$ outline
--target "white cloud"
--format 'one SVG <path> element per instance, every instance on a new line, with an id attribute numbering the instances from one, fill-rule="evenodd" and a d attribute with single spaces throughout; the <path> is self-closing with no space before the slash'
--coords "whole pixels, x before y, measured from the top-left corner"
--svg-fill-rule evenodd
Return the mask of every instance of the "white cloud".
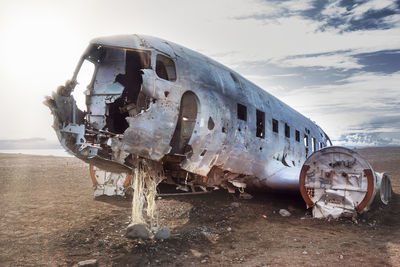
<path id="1" fill-rule="evenodd" d="M 381 137 L 394 134 L 399 141 L 400 137 L 400 99 L 399 88 L 400 72 L 390 74 L 374 74 L 368 73 L 358 74 L 352 77 L 343 80 L 344 84 L 338 85 L 328 85 L 316 87 L 309 87 L 303 88 L 286 93 L 282 98 L 283 101 L 317 122 L 327 133 L 333 139 L 339 139 L 344 134 L 355 131 L 356 128 L 361 132 L 377 132 L 381 133 Z"/>
<path id="2" fill-rule="evenodd" d="M 0 139 L 36 137 L 55 138 L 50 113 L 41 103 L 44 97 L 70 77 L 79 58 L 90 39 L 97 36 L 127 33 L 142 33 L 157 36 L 180 44 L 208 55 L 212 55 L 230 68 L 241 62 L 266 60 L 283 65 L 328 68 L 357 68 L 361 67 L 351 56 L 358 53 L 400 48 L 400 27 L 383 30 L 373 30 L 341 33 L 336 29 L 318 30 L 325 22 L 309 20 L 298 15 L 276 17 L 276 14 L 286 9 L 294 12 L 308 9 L 313 1 L 306 1 L 272 2 L 230 0 L 214 1 L 209 0 L 201 1 L 174 0 L 168 1 L 144 1 L 118 0 L 111 2 L 102 0 L 74 1 L 51 1 L 39 0 L 34 2 L 24 1 L 0 1 L 0 34 L 2 38 L 2 48 L 0 52 L 0 78 L 2 95 L 0 106 L 0 125 L 6 125 L 7 130 L 0 133 Z M 366 74 L 346 80 L 347 84 L 340 86 L 329 86 L 306 88 L 296 91 L 298 95 L 293 95 L 281 86 L 274 85 L 269 88 L 278 96 L 283 95 L 286 102 L 310 116 L 338 137 L 341 131 L 365 121 L 371 116 L 370 107 L 378 110 L 382 104 L 373 102 L 376 98 L 385 95 L 398 99 L 394 91 L 400 78 L 397 73 L 390 76 L 370 76 Z M 348 108 L 353 105 L 359 107 L 358 111 L 338 112 L 325 113 L 320 111 L 335 105 L 341 105 Z M 267 20 L 237 20 L 232 18 L 254 14 L 275 17 Z M 370 6 L 356 7 L 360 15 L 366 10 L 379 8 L 380 1 L 374 1 Z M 247 77 L 253 80 L 267 82 L 269 77 L 252 75 Z M 283 76 L 301 75 L 291 73 L 276 74 L 274 78 L 291 78 Z M 331 54 L 309 57 L 295 57 L 299 55 L 311 55 L 320 53 Z M 345 12 L 337 6 L 332 6 L 331 12 Z M 400 21 L 399 16 L 395 15 L 386 19 L 392 21 Z M 339 120 L 343 121 L 342 126 L 334 125 Z M 334 51 L 351 51 L 347 53 L 338 53 Z"/>
<path id="3" fill-rule="evenodd" d="M 366 1 L 366 2 L 356 6 L 351 12 L 354 16 L 354 18 L 359 19 L 367 12 L 371 10 L 375 10 L 373 11 L 380 10 L 386 8 L 395 8 L 395 1 L 387 0 L 369 0 L 371 1 Z"/>
<path id="4" fill-rule="evenodd" d="M 393 14 L 393 15 L 385 17 L 384 19 L 383 17 L 383 22 L 387 24 L 392 25 L 397 28 L 400 27 L 400 14 Z"/>
<path id="5" fill-rule="evenodd" d="M 324 69 L 331 68 L 346 69 L 358 69 L 363 67 L 363 65 L 360 65 L 354 57 L 352 57 L 352 53 L 337 53 L 339 54 L 320 55 L 304 57 L 300 57 L 285 59 L 279 62 L 279 65 L 290 67 L 316 67 Z"/>
<path id="6" fill-rule="evenodd" d="M 383 30 L 364 30 L 340 33 L 339 29 L 328 29 L 325 31 L 318 30 L 323 23 L 304 19 L 298 16 L 293 17 L 276 19 L 270 22 L 272 23 L 248 20 L 231 22 L 231 26 L 235 28 L 235 32 L 225 32 L 223 38 L 225 41 L 215 46 L 215 42 L 202 42 L 195 45 L 195 49 L 201 45 L 204 53 L 209 54 L 218 52 L 222 52 L 227 49 L 236 52 L 234 56 L 229 55 L 217 58 L 223 63 L 232 66 L 244 61 L 260 61 L 267 60 L 278 63 L 287 57 L 293 57 L 299 55 L 309 55 L 334 52 L 337 51 L 351 51 L 346 54 L 341 53 L 329 56 L 325 55 L 314 59 L 303 59 L 297 58 L 288 62 L 299 67 L 303 63 L 307 66 L 314 65 L 318 65 L 318 60 L 321 60 L 321 67 L 336 67 L 341 65 L 347 68 L 360 68 L 351 56 L 355 54 L 373 52 L 383 50 L 391 50 L 400 48 L 400 27 Z M 216 40 L 220 40 L 218 36 L 215 32 Z M 240 31 L 240 35 L 236 34 Z"/>
<path id="7" fill-rule="evenodd" d="M 313 1 L 311 0 L 292 0 L 290 1 L 285 1 L 280 4 L 280 7 L 285 8 L 291 11 L 301 11 L 306 10 L 312 8 Z"/>
<path id="8" fill-rule="evenodd" d="M 321 14 L 330 17 L 337 17 L 342 16 L 348 12 L 345 7 L 340 6 L 341 1 L 337 0 L 339 1 L 335 1 L 327 5 L 321 12 Z"/>
<path id="9" fill-rule="evenodd" d="M 400 145 L 400 138 L 386 136 L 385 133 L 379 132 L 370 133 L 368 132 L 358 133 L 350 132 L 352 133 L 347 133 L 340 136 L 339 139 L 333 141 L 335 145 L 339 145 L 351 147 L 362 147 L 375 146 L 379 146 Z"/>
<path id="10" fill-rule="evenodd" d="M 292 77 L 297 76 L 300 74 L 293 73 L 289 73 L 287 74 L 280 74 L 270 75 L 273 77 L 281 77 L 279 78 L 286 77 Z"/>

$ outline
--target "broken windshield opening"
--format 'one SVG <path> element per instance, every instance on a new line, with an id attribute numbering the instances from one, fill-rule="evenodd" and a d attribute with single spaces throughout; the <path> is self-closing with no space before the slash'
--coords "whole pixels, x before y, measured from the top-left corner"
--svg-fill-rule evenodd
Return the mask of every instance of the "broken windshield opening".
<path id="1" fill-rule="evenodd" d="M 79 109 L 87 112 L 87 121 L 92 128 L 99 130 L 106 130 L 117 134 L 121 134 L 127 129 L 128 125 L 126 118 L 134 116 L 149 107 L 150 98 L 141 92 L 142 78 L 142 69 L 151 69 L 151 51 L 137 50 L 105 46 L 96 44 L 88 47 L 77 70 L 74 75 L 73 80 L 76 76 L 76 86 L 73 92 L 73 96 Z"/>
<path id="2" fill-rule="evenodd" d="M 125 71 L 116 75 L 114 82 L 115 82 L 123 86 L 123 90 L 119 97 L 113 102 L 107 105 L 108 114 L 107 119 L 107 127 L 109 131 L 120 134 L 126 130 L 128 126 L 128 122 L 126 121 L 126 117 L 138 114 L 143 106 L 147 106 L 149 105 L 143 102 L 148 102 L 148 98 L 140 93 L 142 82 L 142 73 L 141 69 L 150 68 L 150 54 L 142 51 L 137 51 L 127 50 L 125 56 Z"/>
<path id="3" fill-rule="evenodd" d="M 77 107 L 82 111 L 87 111 L 86 102 L 86 91 L 92 80 L 95 69 L 95 65 L 91 62 L 85 59 L 82 64 L 76 79 L 77 83 L 72 93 L 73 96 L 76 102 Z"/>

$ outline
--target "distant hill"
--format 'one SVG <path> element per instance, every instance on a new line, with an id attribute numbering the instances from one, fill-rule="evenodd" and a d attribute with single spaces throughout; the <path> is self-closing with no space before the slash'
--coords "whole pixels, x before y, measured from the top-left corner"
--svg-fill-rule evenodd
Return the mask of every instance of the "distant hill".
<path id="1" fill-rule="evenodd" d="M 61 145 L 60 145 L 58 141 L 51 141 L 47 140 L 44 138 L 29 138 L 25 139 L 0 139 L 0 150 L 4 150 L 25 149 L 63 149 Z"/>

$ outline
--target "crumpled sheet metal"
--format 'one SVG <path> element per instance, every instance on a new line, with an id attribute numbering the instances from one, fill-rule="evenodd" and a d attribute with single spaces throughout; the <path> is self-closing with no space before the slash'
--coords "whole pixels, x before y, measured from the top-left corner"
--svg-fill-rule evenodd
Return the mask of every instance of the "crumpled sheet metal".
<path id="1" fill-rule="evenodd" d="M 390 202 L 393 192 L 392 188 L 391 181 L 387 173 L 375 173 L 378 178 L 379 195 L 378 192 L 376 196 L 376 201 L 380 201 L 384 204 L 386 205 Z"/>
<path id="2" fill-rule="evenodd" d="M 129 49 L 146 51 L 151 55 L 152 69 L 141 69 L 143 81 L 140 93 L 151 99 L 150 107 L 137 114 L 131 114 L 127 119 L 130 127 L 123 133 L 117 133 L 122 138 L 107 137 L 112 142 L 111 153 L 105 137 L 94 140 L 96 147 L 85 147 L 74 139 L 79 133 L 67 133 L 59 131 L 71 121 L 62 114 L 71 114 L 74 105 L 72 96 L 61 94 L 55 98 L 65 97 L 72 103 L 64 110 L 64 103 L 57 103 L 55 118 L 60 124 L 56 131 L 63 146 L 79 158 L 108 170 L 116 171 L 120 165 L 120 171 L 130 171 L 132 166 L 124 165 L 127 153 L 160 162 L 171 150 L 170 143 L 175 130 L 182 96 L 189 91 L 193 92 L 199 100 L 197 119 L 189 144 L 192 148 L 192 153 L 179 165 L 182 170 L 204 177 L 212 176 L 210 172 L 215 167 L 234 174 L 242 174 L 246 179 L 236 180 L 212 180 L 214 184 L 225 183 L 233 185 L 230 181 L 245 182 L 247 187 L 291 191 L 298 191 L 298 174 L 305 159 L 309 155 L 302 142 L 293 140 L 294 129 L 300 130 L 304 135 L 304 128 L 308 129 L 309 136 L 320 137 L 319 141 L 326 145 L 327 139 L 320 127 L 276 98 L 230 69 L 217 62 L 198 53 L 173 43 L 153 37 L 138 35 L 126 35 L 97 38 L 91 41 L 92 46 L 111 47 L 120 51 L 114 51 L 112 60 L 105 59 L 97 64 L 97 74 L 103 77 L 95 77 L 94 87 L 88 94 L 88 121 L 77 118 L 76 125 L 85 125 L 85 131 L 91 130 L 95 132 L 106 131 L 107 104 L 111 103 L 120 95 L 122 88 L 118 83 L 114 83 L 117 74 L 124 73 L 123 62 L 125 58 L 123 51 Z M 159 78 L 155 72 L 156 54 L 168 55 L 173 59 L 176 66 L 177 81 L 167 81 Z M 256 129 L 256 109 L 265 113 L 265 138 L 255 137 Z M 272 132 L 272 120 L 269 114 L 273 114 L 274 118 L 279 121 L 280 127 L 286 123 L 291 126 L 292 137 L 286 139 L 282 130 L 278 133 Z M 247 121 L 237 120 L 237 103 L 247 106 Z M 213 129 L 207 128 L 210 118 L 213 122 Z M 82 114 L 75 108 L 77 117 Z"/>
<path id="3" fill-rule="evenodd" d="M 356 152 L 352 150 L 342 147 L 327 147 L 312 154 L 305 162 L 301 171 L 299 181 L 301 194 L 308 207 L 312 207 L 313 218 L 337 218 L 343 216 L 352 216 L 369 210 L 374 200 L 376 195 L 382 195 L 381 199 L 389 199 L 388 195 L 391 190 L 390 181 L 386 175 L 384 179 L 375 173 L 369 163 Z M 382 201 L 386 205 L 389 201 Z"/>
<path id="4" fill-rule="evenodd" d="M 130 153 L 141 156 L 145 158 L 157 161 L 161 160 L 162 157 L 170 151 L 170 141 L 174 132 L 179 112 L 178 104 L 173 102 L 159 100 L 155 103 L 152 103 L 147 111 L 134 117 L 126 118 L 130 126 L 124 133 L 123 141 L 124 143 L 124 150 Z M 171 119 L 166 120 L 167 114 Z"/>
<path id="5" fill-rule="evenodd" d="M 90 173 L 93 184 L 94 190 L 94 197 L 98 197 L 103 195 L 110 196 L 125 196 L 125 191 L 131 183 L 131 175 L 126 173 L 115 173 L 102 170 L 98 168 L 93 165 L 90 165 Z"/>

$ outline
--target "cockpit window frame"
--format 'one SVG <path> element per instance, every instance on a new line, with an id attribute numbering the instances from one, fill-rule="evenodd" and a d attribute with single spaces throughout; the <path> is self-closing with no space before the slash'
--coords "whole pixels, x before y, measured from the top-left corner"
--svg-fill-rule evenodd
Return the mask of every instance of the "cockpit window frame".
<path id="1" fill-rule="evenodd" d="M 176 82 L 178 78 L 176 64 L 175 60 L 171 57 L 165 54 L 161 53 L 157 53 L 155 56 L 154 68 L 155 74 L 156 72 L 157 77 L 163 80 L 171 82 Z M 158 72 L 162 70 L 157 68 L 161 65 L 159 65 L 159 62 L 162 62 L 164 66 L 164 70 L 163 70 L 167 76 L 161 77 L 164 75 L 160 75 L 160 72 Z M 165 65 L 159 58 L 163 58 L 165 60 L 163 61 L 167 60 L 173 65 L 166 66 Z M 172 75 L 172 78 L 170 78 L 170 75 Z M 173 67 L 172 70 L 171 68 L 170 70 L 171 66 Z"/>
<path id="2" fill-rule="evenodd" d="M 101 63 L 102 62 L 98 60 L 94 60 L 90 58 L 90 52 L 95 46 L 98 49 L 102 47 L 106 48 L 117 49 L 128 51 L 133 51 L 141 53 L 147 53 L 148 55 L 148 64 L 145 69 L 153 69 L 153 65 L 154 65 L 152 61 L 152 56 L 154 52 L 153 50 L 145 49 L 136 49 L 116 46 L 100 44 L 101 43 L 90 43 L 81 57 L 76 67 L 72 78 L 71 77 L 71 82 L 76 82 L 77 76 L 82 65 L 85 59 L 86 60 L 87 60 L 95 65 L 95 70 L 92 79 L 91 83 L 88 86 L 88 88 L 93 88 L 93 84 L 95 80 L 95 78 L 97 74 L 98 68 Z"/>

